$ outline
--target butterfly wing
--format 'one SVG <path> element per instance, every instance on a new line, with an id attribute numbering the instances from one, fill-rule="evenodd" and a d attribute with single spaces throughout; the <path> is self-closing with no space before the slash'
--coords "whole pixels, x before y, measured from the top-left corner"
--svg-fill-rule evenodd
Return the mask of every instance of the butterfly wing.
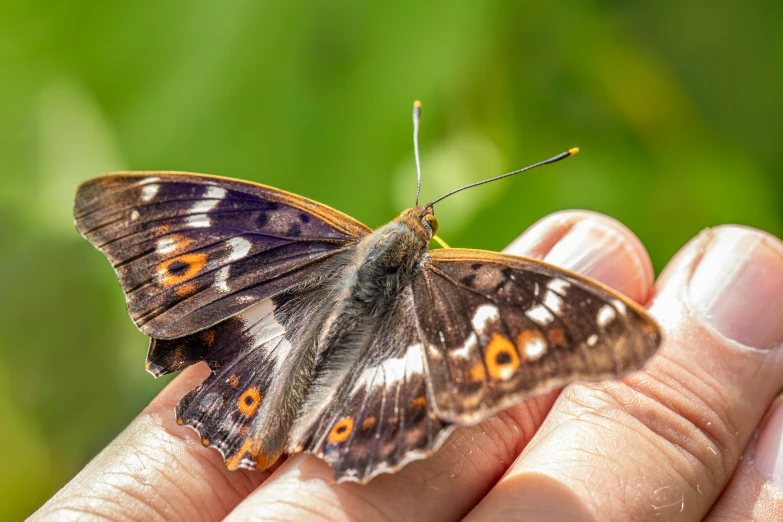
<path id="1" fill-rule="evenodd" d="M 228 468 L 266 469 L 276 461 L 289 445 L 290 432 L 307 388 L 315 356 L 311 325 L 321 321 L 332 295 L 322 285 L 309 285 L 268 298 L 211 328 L 179 339 L 153 341 L 148 358 L 148 369 L 155 374 L 178 370 L 197 359 L 206 361 L 213 372 L 202 384 L 186 395 L 176 407 L 177 423 L 195 428 L 204 445 L 215 447 L 223 454 Z"/>
<path id="2" fill-rule="evenodd" d="M 371 230 L 351 218 L 319 203 L 266 186 L 223 178 L 195 174 L 149 172 L 112 174 L 88 181 L 79 187 L 75 201 L 74 215 L 77 228 L 87 240 L 102 251 L 113 265 L 126 296 L 129 314 L 141 331 L 154 338 L 172 340 L 210 327 L 262 300 L 296 284 L 316 278 L 323 261 L 347 250 Z"/>
<path id="3" fill-rule="evenodd" d="M 437 416 L 449 422 L 474 423 L 525 398 L 577 380 L 591 381 L 613 379 L 640 368 L 658 348 L 662 337 L 657 326 L 644 310 L 629 299 L 598 283 L 539 261 L 498 253 L 461 249 L 443 249 L 431 252 L 413 285 L 416 313 L 424 341 L 429 380 L 432 386 Z"/>
<path id="4" fill-rule="evenodd" d="M 315 390 L 315 403 L 308 404 L 301 423 L 304 427 L 302 432 L 294 431 L 292 452 L 305 451 L 321 457 L 333 467 L 336 481 L 366 482 L 379 473 L 391 473 L 413 460 L 425 458 L 440 446 L 451 430 L 451 426 L 436 416 L 433 407 L 433 396 L 426 384 L 426 364 L 413 309 L 413 297 L 409 286 L 398 299 L 394 310 L 386 316 L 381 325 L 366 337 L 370 340 L 339 382 L 328 372 L 340 366 L 338 361 L 330 361 L 316 369 Z M 318 391 L 319 374 L 323 385 Z"/>

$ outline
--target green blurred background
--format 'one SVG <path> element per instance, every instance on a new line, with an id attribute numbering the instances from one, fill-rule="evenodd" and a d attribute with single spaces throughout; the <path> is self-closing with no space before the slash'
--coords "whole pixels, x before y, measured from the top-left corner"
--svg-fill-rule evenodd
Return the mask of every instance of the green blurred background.
<path id="1" fill-rule="evenodd" d="M 666 0 L 646 3 L 602 1 L 534 2 L 393 2 L 394 6 L 365 2 L 204 2 L 3 1 L 0 9 L 0 519 L 18 519 L 30 513 L 83 466 L 143 408 L 168 379 L 153 380 L 143 369 L 147 341 L 125 315 L 123 297 L 108 263 L 74 231 L 71 216 L 72 197 L 79 182 L 102 172 L 122 169 L 189 170 L 258 181 L 312 197 L 376 227 L 412 204 L 415 190 L 410 114 L 412 100 L 423 100 L 422 153 L 425 201 L 459 185 L 523 166 L 578 145 L 583 152 L 574 159 L 455 197 L 438 208 L 442 236 L 454 245 L 500 249 L 540 216 L 563 208 L 589 208 L 612 215 L 627 224 L 649 248 L 657 271 L 684 242 L 704 227 L 731 221 L 783 234 L 783 152 L 779 144 L 783 122 L 783 3 L 772 1 L 693 3 Z"/>

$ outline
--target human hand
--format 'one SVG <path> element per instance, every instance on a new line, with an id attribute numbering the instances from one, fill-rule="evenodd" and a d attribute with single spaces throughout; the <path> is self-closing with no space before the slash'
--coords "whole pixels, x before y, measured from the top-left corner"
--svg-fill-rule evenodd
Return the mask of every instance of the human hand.
<path id="1" fill-rule="evenodd" d="M 393 475 L 380 475 L 364 486 L 351 483 L 332 485 L 332 468 L 312 455 L 294 455 L 273 471 L 228 471 L 217 450 L 204 448 L 193 430 L 175 424 L 174 405 L 209 374 L 205 365 L 192 366 L 178 377 L 93 461 L 33 516 L 33 520 L 100 518 L 108 520 L 457 520 L 467 515 L 468 520 L 783 520 L 783 427 L 783 402 L 772 399 L 783 386 L 783 357 L 778 349 L 783 341 L 783 242 L 767 234 L 743 227 L 719 227 L 703 231 L 675 256 L 654 287 L 650 261 L 640 242 L 618 222 L 593 213 L 569 211 L 545 217 L 509 246 L 506 252 L 540 258 L 604 282 L 641 303 L 653 302 L 650 311 L 664 329 L 664 344 L 643 370 L 619 381 L 573 385 L 516 406 L 475 426 L 458 428 L 441 450 L 427 460 L 414 462 Z"/>

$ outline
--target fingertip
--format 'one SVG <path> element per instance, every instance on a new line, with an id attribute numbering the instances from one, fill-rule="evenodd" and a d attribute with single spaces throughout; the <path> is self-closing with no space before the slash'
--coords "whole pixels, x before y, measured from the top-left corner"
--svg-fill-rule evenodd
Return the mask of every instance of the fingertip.
<path id="1" fill-rule="evenodd" d="M 695 313 L 694 317 L 709 325 L 712 331 L 748 347 L 768 349 L 778 345 L 783 339 L 783 324 L 779 320 L 779 311 L 783 305 L 783 241 L 770 234 L 747 226 L 723 225 L 702 231 L 676 254 L 665 269 L 656 285 L 659 291 L 656 304 L 663 311 L 678 308 L 671 303 L 679 303 Z"/>
<path id="2" fill-rule="evenodd" d="M 619 221 L 599 213 L 583 210 L 568 210 L 554 213 L 543 218 L 533 225 L 504 250 L 508 253 L 537 258 L 595 279 L 616 289 L 638 302 L 646 303 L 652 289 L 654 275 L 651 260 L 645 248 L 635 234 Z"/>

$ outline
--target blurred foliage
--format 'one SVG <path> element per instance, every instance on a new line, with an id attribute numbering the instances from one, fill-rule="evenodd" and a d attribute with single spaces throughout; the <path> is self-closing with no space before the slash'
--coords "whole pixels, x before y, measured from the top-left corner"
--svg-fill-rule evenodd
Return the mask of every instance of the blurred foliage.
<path id="1" fill-rule="evenodd" d="M 649 248 L 657 271 L 683 243 L 704 227 L 732 221 L 783 233 L 783 151 L 779 144 L 783 124 L 782 3 L 770 1 L 716 2 L 708 10 L 689 2 L 536 1 L 396 2 L 182 2 L 2 1 L 0 7 L 0 395 L 0 519 L 19 519 L 36 508 L 117 434 L 165 383 L 144 373 L 145 337 L 136 331 L 124 311 L 123 298 L 108 263 L 72 229 L 71 202 L 77 183 L 102 172 L 121 169 L 187 170 L 255 180 L 315 198 L 376 227 L 412 204 L 415 186 L 410 119 L 411 101 L 423 100 L 423 199 L 434 197 L 456 185 L 524 166 L 578 144 L 584 152 L 572 160 L 456 196 L 439 208 L 442 236 L 454 245 L 500 249 L 537 218 L 563 208 L 589 208 L 612 215 L 627 224 Z"/>

